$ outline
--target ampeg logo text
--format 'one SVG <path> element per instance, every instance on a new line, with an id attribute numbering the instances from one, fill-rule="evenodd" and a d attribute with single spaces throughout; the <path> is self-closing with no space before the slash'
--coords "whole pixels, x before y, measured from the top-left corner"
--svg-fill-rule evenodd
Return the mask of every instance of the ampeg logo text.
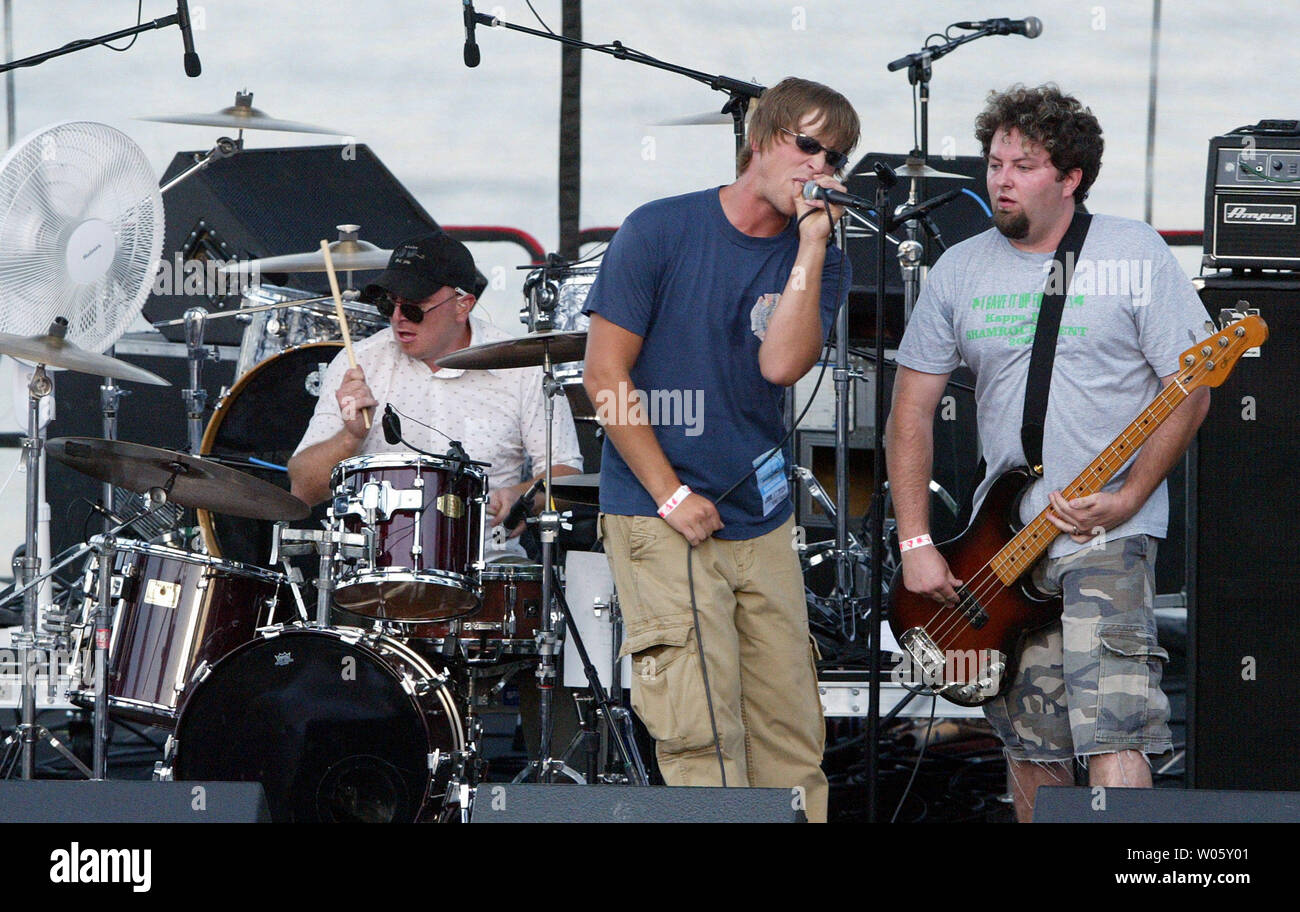
<path id="1" fill-rule="evenodd" d="M 79 843 L 73 841 L 68 849 L 56 849 L 51 854 L 50 879 L 52 883 L 67 884 L 131 884 L 133 892 L 148 892 L 151 887 L 151 849 L 102 849 L 80 848 Z"/>
<path id="2" fill-rule="evenodd" d="M 1224 224 L 1250 224 L 1284 226 L 1295 226 L 1297 222 L 1297 210 L 1295 205 L 1242 204 L 1237 203 L 1224 203 Z"/>

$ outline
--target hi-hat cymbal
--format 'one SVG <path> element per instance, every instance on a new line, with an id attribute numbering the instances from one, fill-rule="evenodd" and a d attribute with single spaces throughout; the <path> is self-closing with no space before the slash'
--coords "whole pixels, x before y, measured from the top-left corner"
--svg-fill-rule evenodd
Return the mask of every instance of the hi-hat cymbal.
<path id="1" fill-rule="evenodd" d="M 177 452 L 143 445 L 92 437 L 65 437 L 48 440 L 45 449 L 51 458 L 89 476 L 138 493 L 146 493 L 155 488 L 169 489 L 168 500 L 181 506 L 207 510 L 211 512 L 262 520 L 299 520 L 310 516 L 310 507 L 295 496 L 271 483 L 212 461 Z"/>
<path id="2" fill-rule="evenodd" d="M 599 506 L 600 472 L 585 474 L 554 476 L 551 484 L 553 495 L 556 499 L 566 501 L 570 503 Z"/>
<path id="3" fill-rule="evenodd" d="M 515 339 L 486 343 L 465 348 L 445 356 L 436 362 L 439 367 L 455 369 L 505 369 L 538 366 L 543 364 L 548 350 L 552 364 L 583 360 L 585 353 L 586 331 L 574 332 L 546 332 L 529 334 Z"/>
<path id="4" fill-rule="evenodd" d="M 210 113 L 157 115 L 151 116 L 139 116 L 134 119 L 158 122 L 204 126 L 242 130 L 263 130 L 348 136 L 348 132 L 326 127 L 274 118 L 252 106 L 253 93 L 236 92 L 235 105 Z"/>
<path id="5" fill-rule="evenodd" d="M 962 180 L 972 180 L 969 176 L 963 174 L 943 172 L 935 169 L 918 158 L 908 158 L 905 163 L 893 169 L 896 176 L 907 178 L 942 178 Z"/>
<path id="6" fill-rule="evenodd" d="M 338 225 L 340 239 L 330 244 L 330 253 L 335 272 L 381 270 L 387 267 L 392 251 L 383 249 L 359 238 L 360 227 L 356 225 Z M 224 274 L 245 273 L 255 270 L 266 273 L 328 272 L 322 251 L 318 248 L 310 252 L 282 255 L 254 260 L 231 263 L 220 270 Z"/>
<path id="7" fill-rule="evenodd" d="M 81 373 L 153 385 L 170 386 L 170 382 L 164 378 L 129 363 L 110 356 L 90 352 L 79 347 L 65 338 L 67 323 L 63 318 L 58 318 L 48 334 L 29 337 L 0 332 L 0 353 L 27 362 L 71 370 Z"/>

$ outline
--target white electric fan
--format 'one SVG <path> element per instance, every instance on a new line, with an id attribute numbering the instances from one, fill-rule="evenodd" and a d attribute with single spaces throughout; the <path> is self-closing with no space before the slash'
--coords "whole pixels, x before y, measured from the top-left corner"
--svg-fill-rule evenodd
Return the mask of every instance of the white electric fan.
<path id="1" fill-rule="evenodd" d="M 0 161 L 0 333 L 30 338 L 37 351 L 101 353 L 112 346 L 141 311 L 159 261 L 163 237 L 163 209 L 156 176 L 139 147 L 121 131 L 101 123 L 74 121 L 53 124 L 24 137 Z M 39 406 L 53 388 L 41 365 L 28 373 L 28 499 L 25 580 L 32 581 L 39 569 L 39 555 L 48 552 L 48 507 L 44 503 L 44 470 L 41 426 L 48 417 Z M 25 666 L 31 662 L 36 633 L 37 594 L 31 586 L 25 593 L 23 635 Z M 34 730 L 34 701 L 24 673 L 23 731 Z M 30 776 L 34 738 L 23 737 L 23 778 Z M 68 359 L 50 357 L 51 367 Z M 37 532 L 38 514 L 44 528 Z"/>

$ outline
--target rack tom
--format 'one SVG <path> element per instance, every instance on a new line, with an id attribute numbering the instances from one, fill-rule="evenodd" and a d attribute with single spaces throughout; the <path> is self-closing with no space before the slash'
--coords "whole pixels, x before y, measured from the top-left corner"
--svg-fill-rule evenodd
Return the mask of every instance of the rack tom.
<path id="1" fill-rule="evenodd" d="M 362 536 L 365 544 L 344 549 L 340 576 L 335 585 L 335 604 L 350 612 L 379 620 L 410 622 L 452 619 L 468 614 L 477 607 L 479 595 L 476 572 L 483 559 L 482 525 L 487 476 L 477 467 L 463 465 L 451 459 L 417 454 L 375 454 L 351 458 L 336 465 L 332 476 L 333 502 L 330 513 L 333 530 Z"/>

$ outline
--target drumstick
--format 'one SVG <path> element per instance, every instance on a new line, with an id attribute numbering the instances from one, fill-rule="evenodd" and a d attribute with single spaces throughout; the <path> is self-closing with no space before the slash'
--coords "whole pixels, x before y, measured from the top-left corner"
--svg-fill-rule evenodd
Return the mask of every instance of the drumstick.
<path id="1" fill-rule="evenodd" d="M 350 337 L 350 333 L 333 264 L 328 241 L 323 239 L 320 243 L 334 300 L 335 308 L 340 324 L 345 349 L 351 367 L 356 368 L 357 364 Z M 362 410 L 365 427 L 369 430 L 372 425 L 369 408 Z"/>

